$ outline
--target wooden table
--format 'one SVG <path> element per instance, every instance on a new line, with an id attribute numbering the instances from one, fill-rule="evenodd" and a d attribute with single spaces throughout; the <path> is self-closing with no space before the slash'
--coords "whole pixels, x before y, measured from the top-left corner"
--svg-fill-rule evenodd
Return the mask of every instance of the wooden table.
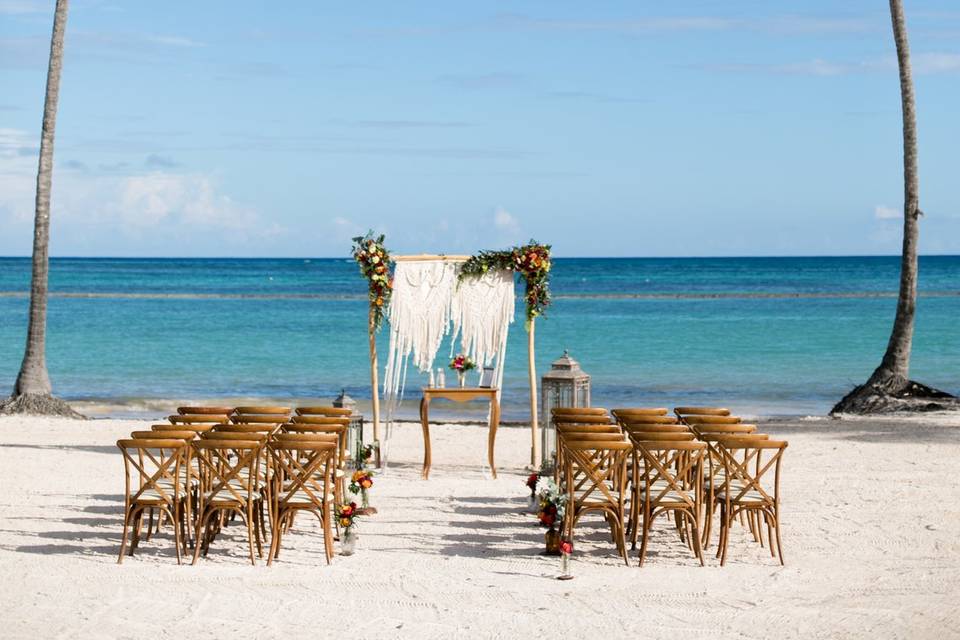
<path id="1" fill-rule="evenodd" d="M 495 439 L 500 417 L 500 408 L 497 388 L 484 388 L 474 387 L 460 388 L 456 387 L 446 388 L 424 387 L 420 407 L 420 415 L 424 441 L 424 459 L 422 473 L 423 479 L 428 479 L 432 461 L 429 425 L 429 406 L 432 399 L 445 399 L 460 403 L 475 400 L 488 400 L 490 407 L 490 413 L 488 437 L 488 460 L 492 475 L 496 479 L 496 470 L 494 460 L 494 453 Z"/>

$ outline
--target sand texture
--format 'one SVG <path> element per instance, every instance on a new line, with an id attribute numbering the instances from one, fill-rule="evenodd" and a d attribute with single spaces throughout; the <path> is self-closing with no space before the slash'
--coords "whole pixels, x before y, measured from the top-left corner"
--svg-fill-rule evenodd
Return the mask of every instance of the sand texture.
<path id="1" fill-rule="evenodd" d="M 141 545 L 136 555 L 117 566 L 122 517 L 122 462 L 114 442 L 144 422 L 112 420 L 78 422 L 35 418 L 0 418 L 0 636 L 7 638 L 205 638 L 209 637 L 502 638 L 909 638 L 960 637 L 960 473 L 960 428 L 933 422 L 807 420 L 769 423 L 763 429 L 790 440 L 784 467 L 783 541 L 787 565 L 783 568 L 736 527 L 726 568 L 708 554 L 708 567 L 701 568 L 664 519 L 658 521 L 645 568 L 623 566 L 598 516 L 578 527 L 573 581 L 557 582 L 558 560 L 541 556 L 543 533 L 528 513 L 523 468 L 530 447 L 527 430 L 503 427 L 496 442 L 500 479 L 484 478 L 485 428 L 435 425 L 432 479 L 419 480 L 422 445 L 419 426 L 402 424 L 395 432 L 389 473 L 377 478 L 373 501 L 380 514 L 362 523 L 360 551 L 326 566 L 318 524 L 304 517 L 284 540 L 283 554 L 273 567 L 248 565 L 242 526 L 230 526 L 196 566 L 177 566 L 168 531 Z"/>

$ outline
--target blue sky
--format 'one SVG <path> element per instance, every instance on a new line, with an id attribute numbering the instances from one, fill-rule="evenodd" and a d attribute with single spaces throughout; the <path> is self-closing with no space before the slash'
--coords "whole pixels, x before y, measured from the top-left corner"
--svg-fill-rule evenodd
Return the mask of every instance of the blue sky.
<path id="1" fill-rule="evenodd" d="M 57 134 L 52 255 L 137 256 L 344 256 L 351 236 L 370 227 L 386 232 L 395 252 L 472 252 L 536 238 L 553 244 L 558 255 L 799 255 L 886 254 L 899 252 L 902 179 L 899 90 L 887 2 L 513 2 L 505 3 L 393 2 L 124 2 L 73 0 L 69 19 Z M 918 97 L 923 253 L 960 253 L 960 191 L 956 177 L 960 103 L 960 10 L 954 1 L 906 1 Z M 0 0 L 0 255 L 26 255 L 30 251 L 34 182 L 53 1 Z"/>

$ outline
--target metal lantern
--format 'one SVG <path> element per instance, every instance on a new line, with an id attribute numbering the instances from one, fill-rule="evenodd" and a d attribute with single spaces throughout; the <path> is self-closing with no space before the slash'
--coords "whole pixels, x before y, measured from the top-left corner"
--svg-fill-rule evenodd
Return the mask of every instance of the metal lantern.
<path id="1" fill-rule="evenodd" d="M 560 359 L 553 362 L 550 371 L 541 378 L 541 443 L 542 459 L 545 466 L 551 469 L 556 457 L 556 432 L 552 417 L 552 409 L 560 407 L 590 407 L 590 376 L 582 371 L 578 362 L 571 357 L 566 349 Z"/>
<path id="2" fill-rule="evenodd" d="M 351 409 L 350 420 L 347 433 L 347 450 L 352 460 L 356 460 L 359 454 L 359 449 L 363 444 L 363 429 L 364 419 L 362 414 L 356 410 L 357 402 L 346 393 L 344 388 L 338 397 L 333 400 L 332 405 L 336 408 Z"/>

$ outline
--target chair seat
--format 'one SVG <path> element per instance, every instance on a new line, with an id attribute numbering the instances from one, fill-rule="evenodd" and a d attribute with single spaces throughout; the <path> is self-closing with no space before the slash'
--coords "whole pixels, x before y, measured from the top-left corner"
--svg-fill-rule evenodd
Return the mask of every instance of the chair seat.
<path id="1" fill-rule="evenodd" d="M 733 503 L 740 504 L 773 505 L 773 501 L 772 497 L 768 498 L 761 493 L 755 490 L 750 490 L 738 498 L 740 491 L 735 489 L 731 491 L 730 499 Z M 727 499 L 725 491 L 716 494 L 716 500 L 723 502 Z"/>

